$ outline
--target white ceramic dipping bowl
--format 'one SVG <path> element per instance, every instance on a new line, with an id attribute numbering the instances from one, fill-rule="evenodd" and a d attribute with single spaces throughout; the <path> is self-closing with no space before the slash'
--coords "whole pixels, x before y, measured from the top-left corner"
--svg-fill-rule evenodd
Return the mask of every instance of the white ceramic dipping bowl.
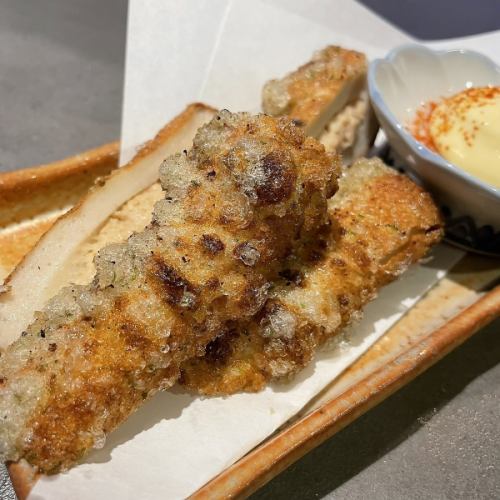
<path id="1" fill-rule="evenodd" d="M 434 51 L 419 45 L 405 45 L 392 50 L 385 59 L 377 59 L 370 64 L 368 75 L 368 85 L 370 97 L 376 114 L 391 146 L 404 161 L 412 172 L 432 192 L 439 203 L 451 209 L 453 216 L 468 215 L 472 217 L 478 226 L 491 225 L 496 231 L 500 230 L 500 190 L 482 181 L 462 170 L 416 140 L 406 128 L 414 118 L 416 110 L 421 104 L 455 94 L 467 88 L 491 85 L 500 86 L 500 68 L 490 59 L 479 53 L 466 50 Z"/>

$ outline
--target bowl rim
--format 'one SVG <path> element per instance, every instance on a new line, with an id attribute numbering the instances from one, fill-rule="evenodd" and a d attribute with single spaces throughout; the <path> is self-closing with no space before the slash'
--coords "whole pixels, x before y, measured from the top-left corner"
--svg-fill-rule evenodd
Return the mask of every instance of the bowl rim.
<path id="1" fill-rule="evenodd" d="M 436 165 L 451 174 L 462 179 L 477 188 L 486 192 L 500 201 L 500 189 L 486 182 L 481 180 L 457 166 L 415 139 L 402 123 L 398 120 L 387 104 L 376 82 L 376 75 L 380 64 L 388 62 L 392 64 L 394 60 L 400 53 L 415 49 L 435 55 L 441 58 L 449 54 L 457 53 L 469 57 L 474 57 L 482 60 L 500 75 L 500 66 L 486 55 L 473 50 L 460 48 L 454 49 L 435 50 L 420 44 L 408 43 L 396 47 L 389 51 L 385 58 L 377 58 L 370 63 L 367 76 L 369 96 L 375 108 L 379 110 L 395 129 L 399 136 L 410 148 L 415 155 L 428 162 Z"/>

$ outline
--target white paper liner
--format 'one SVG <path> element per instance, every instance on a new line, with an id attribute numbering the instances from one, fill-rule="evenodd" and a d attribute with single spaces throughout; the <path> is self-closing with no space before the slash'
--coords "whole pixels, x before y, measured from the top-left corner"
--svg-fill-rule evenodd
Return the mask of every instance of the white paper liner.
<path id="1" fill-rule="evenodd" d="M 363 51 L 371 58 L 384 56 L 388 49 L 395 44 L 411 41 L 408 37 L 360 5 L 350 0 L 319 0 L 305 2 L 294 0 L 191 0 L 180 2 L 173 0 L 130 0 L 129 7 L 125 81 L 121 136 L 121 165 L 130 160 L 139 146 L 155 135 L 162 126 L 191 102 L 200 100 L 219 108 L 226 108 L 235 111 L 257 111 L 260 106 L 260 93 L 263 83 L 271 78 L 283 75 L 308 60 L 313 52 L 328 44 L 336 43 Z"/>

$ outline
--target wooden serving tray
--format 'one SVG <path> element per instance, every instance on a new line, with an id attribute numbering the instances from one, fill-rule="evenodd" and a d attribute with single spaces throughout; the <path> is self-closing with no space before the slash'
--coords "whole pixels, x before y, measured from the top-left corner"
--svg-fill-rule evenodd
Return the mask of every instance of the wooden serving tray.
<path id="1" fill-rule="evenodd" d="M 409 382 L 500 314 L 500 286 L 493 287 L 500 281 L 500 261 L 469 254 L 452 269 L 448 276 L 431 289 L 415 306 L 368 351 L 301 411 L 295 418 L 285 424 L 272 436 L 195 493 L 193 499 L 246 497 L 305 454 Z M 95 181 L 117 167 L 119 143 L 112 143 L 56 163 L 0 175 L 0 280 L 5 277 L 60 215 L 70 208 Z M 14 464 L 9 469 L 18 498 L 26 498 L 35 479 L 28 469 Z"/>

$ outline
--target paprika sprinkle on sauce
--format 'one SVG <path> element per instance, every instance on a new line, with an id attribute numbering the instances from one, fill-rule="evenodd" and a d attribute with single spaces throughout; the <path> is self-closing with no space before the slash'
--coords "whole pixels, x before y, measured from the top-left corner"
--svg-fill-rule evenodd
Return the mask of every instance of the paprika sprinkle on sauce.
<path id="1" fill-rule="evenodd" d="M 470 88 L 438 102 L 429 102 L 420 107 L 417 111 L 414 119 L 409 128 L 413 136 L 424 145 L 458 167 L 495 187 L 500 188 L 500 87 L 489 87 L 482 87 Z"/>
<path id="2" fill-rule="evenodd" d="M 434 101 L 430 101 L 423 104 L 417 109 L 415 117 L 410 127 L 410 132 L 417 140 L 430 149 L 435 152 L 438 152 L 430 133 L 430 118 L 437 105 Z"/>

